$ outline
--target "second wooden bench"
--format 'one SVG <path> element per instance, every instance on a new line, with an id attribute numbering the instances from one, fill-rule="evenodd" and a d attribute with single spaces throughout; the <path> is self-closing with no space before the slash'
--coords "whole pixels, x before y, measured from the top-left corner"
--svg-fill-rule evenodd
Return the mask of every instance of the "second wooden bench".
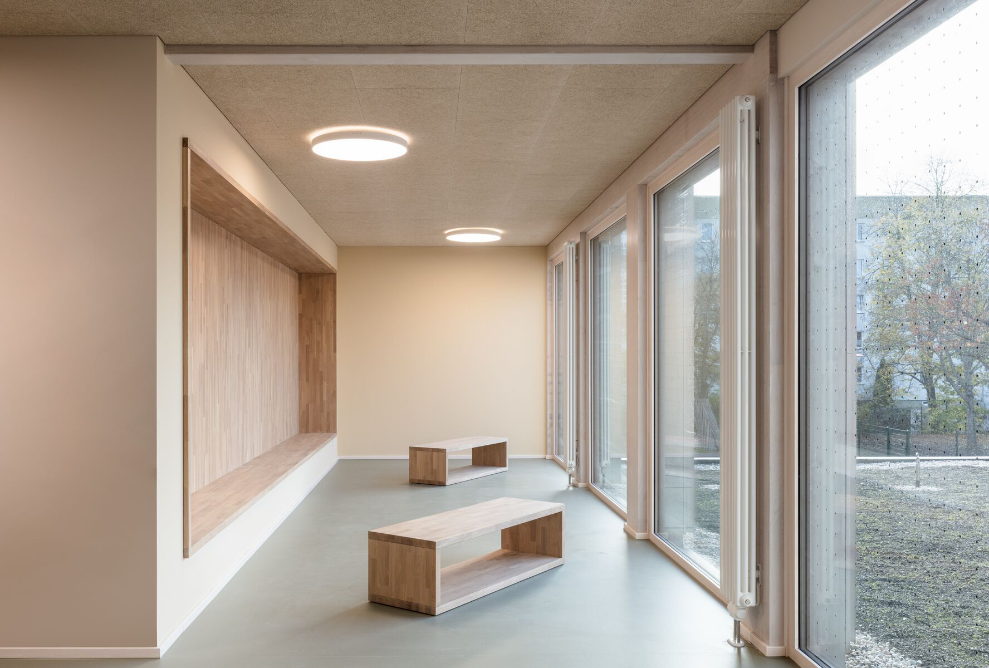
<path id="1" fill-rule="evenodd" d="M 449 485 L 485 476 L 507 471 L 507 439 L 503 437 L 480 436 L 455 439 L 409 447 L 409 483 L 439 485 Z M 449 469 L 449 452 L 471 449 L 472 464 L 468 466 Z"/>

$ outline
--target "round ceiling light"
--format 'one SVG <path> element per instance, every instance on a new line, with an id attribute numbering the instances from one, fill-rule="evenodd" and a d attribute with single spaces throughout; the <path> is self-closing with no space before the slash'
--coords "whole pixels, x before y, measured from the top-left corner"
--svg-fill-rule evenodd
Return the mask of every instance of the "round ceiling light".
<path id="1" fill-rule="evenodd" d="M 312 150 L 318 155 L 336 160 L 357 161 L 375 161 L 392 159 L 404 155 L 408 150 L 408 141 L 403 136 L 376 129 L 362 129 L 358 130 L 342 130 L 326 132 L 315 137 L 311 140 Z"/>
<path id="2" fill-rule="evenodd" d="M 469 243 L 483 243 L 501 240 L 502 230 L 491 228 L 456 228 L 445 231 L 446 239 L 450 241 Z"/>

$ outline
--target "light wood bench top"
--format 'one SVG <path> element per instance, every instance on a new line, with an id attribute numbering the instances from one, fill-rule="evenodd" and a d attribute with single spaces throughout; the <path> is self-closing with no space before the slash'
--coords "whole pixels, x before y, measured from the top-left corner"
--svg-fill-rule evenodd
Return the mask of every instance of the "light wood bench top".
<path id="1" fill-rule="evenodd" d="M 502 436 L 477 436 L 473 437 L 466 437 L 424 444 L 409 447 L 424 450 L 433 450 L 456 451 L 498 444 L 507 442 L 507 438 Z"/>
<path id="2" fill-rule="evenodd" d="M 302 433 L 292 437 L 192 494 L 190 500 L 191 537 L 190 546 L 186 551 L 187 558 L 228 525 L 267 492 L 335 438 L 335 433 Z"/>
<path id="3" fill-rule="evenodd" d="M 369 539 L 430 548 L 437 548 L 465 541 L 472 538 L 564 511 L 564 504 L 506 497 L 369 531 Z"/>

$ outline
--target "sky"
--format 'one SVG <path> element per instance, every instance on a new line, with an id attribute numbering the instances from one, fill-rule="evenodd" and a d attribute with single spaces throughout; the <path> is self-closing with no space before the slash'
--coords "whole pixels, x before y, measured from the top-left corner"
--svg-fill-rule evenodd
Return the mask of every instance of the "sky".
<path id="1" fill-rule="evenodd" d="M 860 78 L 856 83 L 856 189 L 858 195 L 923 194 L 917 183 L 925 180 L 930 158 L 949 160 L 949 172 L 958 183 L 964 180 L 975 194 L 989 195 L 989 0 L 979 0 Z"/>
<path id="2" fill-rule="evenodd" d="M 720 168 L 713 172 L 693 185 L 693 196 L 719 196 L 720 190 Z"/>

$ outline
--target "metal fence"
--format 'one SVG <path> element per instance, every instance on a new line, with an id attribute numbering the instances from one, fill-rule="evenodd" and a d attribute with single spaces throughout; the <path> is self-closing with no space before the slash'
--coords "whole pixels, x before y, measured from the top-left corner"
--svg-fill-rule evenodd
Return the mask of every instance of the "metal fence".
<path id="1" fill-rule="evenodd" d="M 949 433 L 926 433 L 880 425 L 860 423 L 857 427 L 856 442 L 858 456 L 912 456 L 916 454 L 923 456 L 982 456 L 989 455 L 989 434 L 977 433 L 975 448 L 969 446 L 965 432 L 959 429 Z"/>
<path id="2" fill-rule="evenodd" d="M 898 400 L 893 405 L 875 406 L 870 399 L 860 399 L 857 406 L 859 419 L 857 426 L 856 445 L 859 456 L 912 456 L 916 454 L 923 456 L 989 456 L 989 409 L 980 404 L 976 408 L 974 437 L 970 439 L 966 431 L 965 408 L 959 399 L 953 398 L 933 402 Z"/>
<path id="3" fill-rule="evenodd" d="M 910 442 L 911 432 L 908 430 L 879 425 L 861 424 L 857 428 L 856 443 L 858 455 L 869 454 L 880 454 L 885 453 L 886 456 L 899 455 L 907 456 L 914 454 L 910 449 Z"/>

